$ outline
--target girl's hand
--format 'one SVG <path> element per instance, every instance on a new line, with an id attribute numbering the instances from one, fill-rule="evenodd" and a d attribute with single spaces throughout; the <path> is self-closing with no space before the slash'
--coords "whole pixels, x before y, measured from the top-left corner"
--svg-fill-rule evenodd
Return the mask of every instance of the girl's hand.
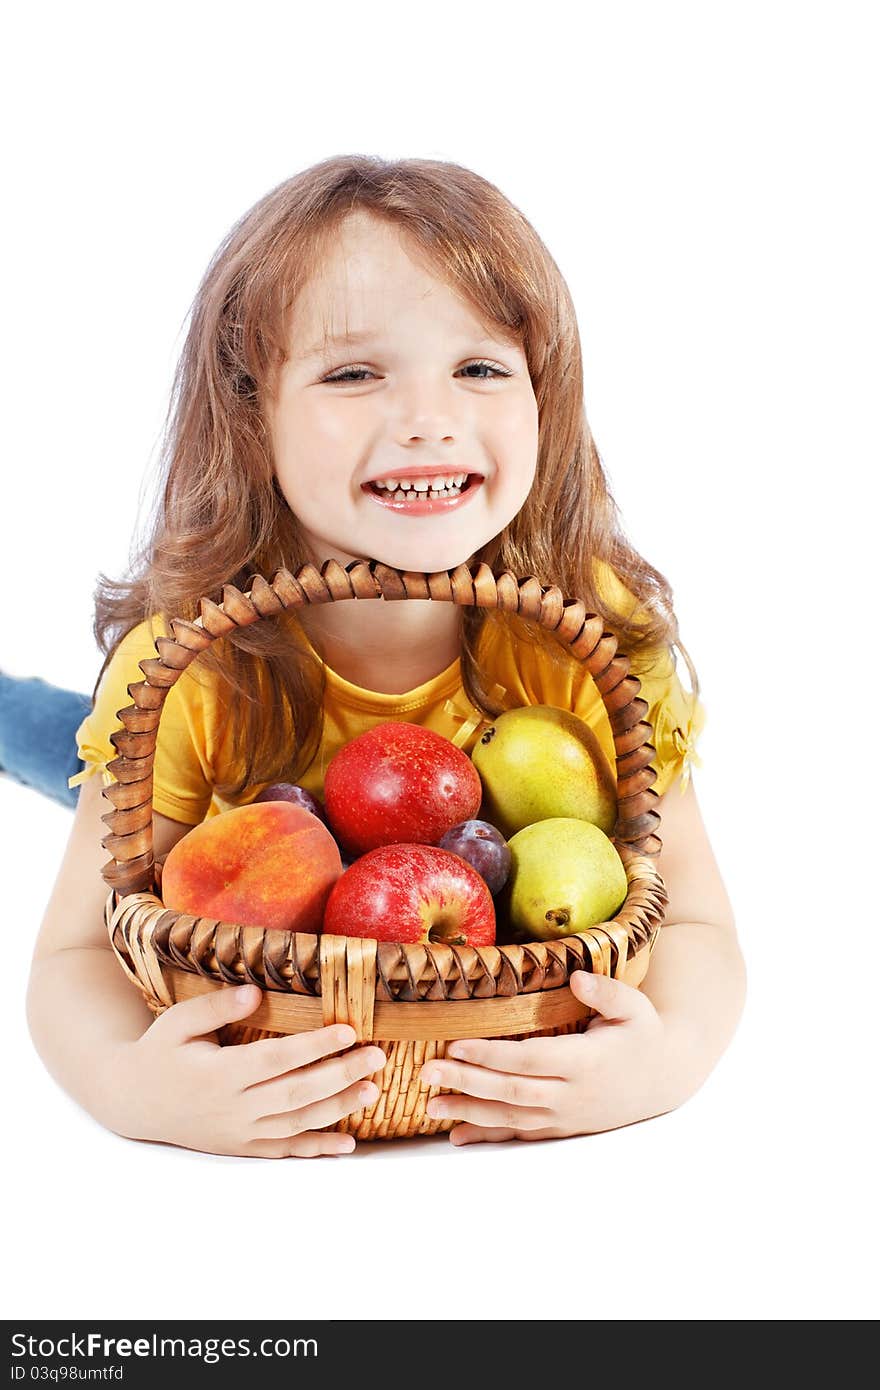
<path id="1" fill-rule="evenodd" d="M 353 1136 L 323 1129 L 378 1098 L 378 1087 L 364 1079 L 384 1067 L 387 1058 L 379 1047 L 363 1046 L 338 1057 L 331 1056 L 356 1041 L 355 1029 L 342 1023 L 287 1037 L 220 1047 L 213 1030 L 251 1015 L 261 1000 L 261 991 L 254 985 L 227 988 L 170 1006 L 135 1042 L 123 1044 L 111 1057 L 106 1083 L 117 1088 L 116 1110 L 120 1123 L 110 1126 L 127 1137 L 164 1142 L 211 1153 L 271 1158 L 349 1153 L 356 1147 Z"/>
<path id="2" fill-rule="evenodd" d="M 586 1032 L 521 1040 L 463 1040 L 450 1043 L 446 1058 L 430 1060 L 421 1070 L 421 1081 L 465 1093 L 432 1097 L 425 1108 L 430 1116 L 462 1120 L 449 1132 L 452 1143 L 462 1145 L 474 1142 L 558 1138 L 613 1129 L 670 1110 L 685 1097 L 673 1093 L 672 1032 L 646 995 L 620 980 L 576 970 L 569 979 L 575 997 L 597 1011 Z"/>

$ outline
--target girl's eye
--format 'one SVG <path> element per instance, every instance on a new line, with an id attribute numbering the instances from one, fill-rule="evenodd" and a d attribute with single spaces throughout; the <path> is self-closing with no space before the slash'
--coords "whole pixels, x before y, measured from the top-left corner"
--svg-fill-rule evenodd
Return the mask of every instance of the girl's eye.
<path id="1" fill-rule="evenodd" d="M 355 378 L 371 374 L 367 368 L 350 368 L 322 379 L 324 383 L 331 384 L 341 382 L 351 384 Z M 484 368 L 488 371 L 493 373 L 496 378 L 510 377 L 512 373 L 491 363 L 484 361 L 469 363 L 463 370 L 469 371 L 473 368 Z M 479 376 L 469 378 L 476 380 L 486 380 L 491 378 Z"/>

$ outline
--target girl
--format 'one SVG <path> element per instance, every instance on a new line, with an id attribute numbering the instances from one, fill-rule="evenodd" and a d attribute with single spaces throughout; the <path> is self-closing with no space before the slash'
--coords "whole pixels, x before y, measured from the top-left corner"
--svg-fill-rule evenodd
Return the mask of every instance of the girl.
<path id="1" fill-rule="evenodd" d="M 310 561 L 376 559 L 403 570 L 435 571 L 477 561 L 556 584 L 602 616 L 639 677 L 653 727 L 662 843 L 658 864 L 671 899 L 643 988 L 577 971 L 571 989 L 598 1013 L 586 1033 L 524 1041 L 461 1041 L 422 1069 L 422 1080 L 456 1091 L 430 1101 L 430 1112 L 457 1120 L 452 1142 L 563 1137 L 616 1127 L 669 1111 L 702 1085 L 734 1033 L 744 1000 L 744 968 L 730 904 L 703 823 L 687 765 L 705 716 L 692 666 L 690 697 L 678 681 L 671 650 L 678 638 L 669 585 L 625 540 L 584 413 L 581 357 L 574 310 L 559 269 L 531 226 L 494 186 L 455 163 L 354 157 L 329 158 L 270 191 L 234 226 L 214 257 L 197 294 L 175 384 L 163 496 L 148 543 L 129 580 L 99 582 L 94 632 L 106 656 L 86 718 L 75 704 L 78 800 L 71 834 L 35 947 L 27 1003 L 32 1038 L 49 1071 L 94 1117 L 118 1134 L 226 1154 L 274 1157 L 340 1154 L 354 1149 L 354 1138 L 325 1128 L 376 1099 L 383 1053 L 336 1025 L 289 1038 L 220 1047 L 214 1030 L 251 1014 L 262 997 L 250 984 L 177 1004 L 155 1020 L 114 961 L 103 925 L 102 787 L 127 689 L 172 617 L 194 618 L 200 596 Z M 153 796 L 155 854 L 161 855 L 203 818 L 248 801 L 273 780 L 297 781 L 320 797 L 326 765 L 342 742 L 389 717 L 414 720 L 472 749 L 484 720 L 511 706 L 544 702 L 572 710 L 592 724 L 613 766 L 612 732 L 595 684 L 553 638 L 517 617 L 427 601 L 345 602 L 286 613 L 214 644 L 186 671 L 166 700 L 158 735 Z M 43 686 L 42 699 L 70 697 Z"/>

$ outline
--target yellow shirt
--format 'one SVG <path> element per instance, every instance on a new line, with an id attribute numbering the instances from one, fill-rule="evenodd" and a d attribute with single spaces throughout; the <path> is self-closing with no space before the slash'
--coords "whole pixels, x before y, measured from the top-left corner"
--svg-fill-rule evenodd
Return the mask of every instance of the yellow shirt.
<path id="1" fill-rule="evenodd" d="M 158 731 L 154 764 L 153 808 L 164 816 L 192 826 L 235 805 L 248 803 L 268 783 L 254 784 L 235 804 L 216 795 L 213 784 L 225 781 L 230 773 L 228 730 L 212 682 L 192 677 L 197 658 L 167 694 Z M 458 657 L 449 667 L 422 685 L 401 694 L 378 693 L 356 686 L 327 667 L 323 735 L 317 754 L 298 782 L 322 800 L 326 766 L 339 748 L 365 730 L 387 720 L 403 719 L 434 730 L 470 753 L 487 724 L 465 696 Z M 613 771 L 615 764 L 613 735 L 600 693 L 580 662 L 561 649 L 558 661 L 527 639 L 507 632 L 497 621 L 486 621 L 480 635 L 480 659 L 487 690 L 499 685 L 504 706 L 546 704 L 574 712 L 594 729 Z M 707 718 L 703 704 L 682 687 L 671 651 L 664 653 L 647 671 L 637 670 L 653 731 L 657 795 L 663 795 L 678 774 L 684 792 L 691 762 L 700 765 L 694 746 Z M 160 617 L 136 626 L 121 642 L 102 677 L 93 709 L 77 729 L 77 748 L 87 767 L 70 782 L 73 786 L 117 757 L 109 736 L 121 726 L 116 712 L 133 703 L 126 686 L 144 679 L 138 661 L 157 656 L 153 635 L 170 635 Z"/>

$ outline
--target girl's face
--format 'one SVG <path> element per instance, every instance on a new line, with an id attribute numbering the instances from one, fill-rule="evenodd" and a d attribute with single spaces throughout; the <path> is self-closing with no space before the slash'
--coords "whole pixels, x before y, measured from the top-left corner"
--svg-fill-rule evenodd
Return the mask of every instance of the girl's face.
<path id="1" fill-rule="evenodd" d="M 537 460 L 538 410 L 524 353 L 410 254 L 404 233 L 380 219 L 360 212 L 349 215 L 321 272 L 301 293 L 291 311 L 288 351 L 267 416 L 279 488 L 300 523 L 316 560 L 376 559 L 399 569 L 432 572 L 466 562 L 518 514 L 531 488 Z"/>

